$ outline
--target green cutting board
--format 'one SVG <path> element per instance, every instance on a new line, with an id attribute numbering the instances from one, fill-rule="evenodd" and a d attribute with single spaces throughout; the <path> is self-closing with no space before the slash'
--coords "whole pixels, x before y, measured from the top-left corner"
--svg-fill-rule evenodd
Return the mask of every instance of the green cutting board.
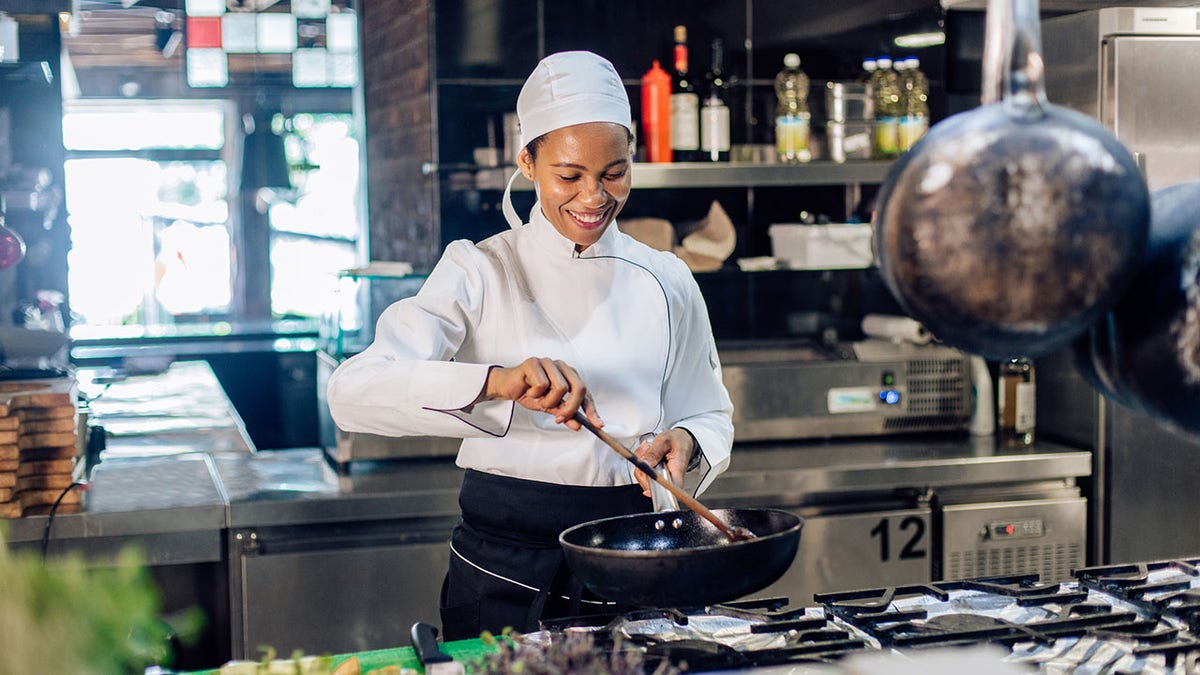
<path id="1" fill-rule="evenodd" d="M 333 664 L 335 668 L 352 657 L 358 657 L 362 674 L 367 675 L 371 670 L 394 665 L 419 671 L 423 670 L 412 647 L 393 648 L 338 655 L 333 656 Z M 485 644 L 480 638 L 447 642 L 441 645 L 443 651 L 457 661 L 468 663 L 481 660 L 487 655 L 496 652 L 496 646 Z M 219 675 L 219 668 L 205 671 L 195 671 L 180 675 Z"/>

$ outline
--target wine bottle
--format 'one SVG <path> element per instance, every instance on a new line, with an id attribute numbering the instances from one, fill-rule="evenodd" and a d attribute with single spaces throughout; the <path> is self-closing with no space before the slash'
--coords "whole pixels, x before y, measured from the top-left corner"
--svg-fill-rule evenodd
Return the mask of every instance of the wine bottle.
<path id="1" fill-rule="evenodd" d="M 730 110 L 726 102 L 727 79 L 724 70 L 724 58 L 723 41 L 719 38 L 715 38 L 712 43 L 712 53 L 710 69 L 706 74 L 707 92 L 700 113 L 700 148 L 703 161 L 730 161 Z"/>
<path id="2" fill-rule="evenodd" d="M 671 119 L 670 130 L 673 161 L 680 162 L 696 161 L 700 158 L 699 147 L 699 121 L 700 101 L 697 89 L 689 72 L 689 66 L 686 25 L 677 25 L 674 29 L 674 70 L 670 103 L 671 109 Z"/>

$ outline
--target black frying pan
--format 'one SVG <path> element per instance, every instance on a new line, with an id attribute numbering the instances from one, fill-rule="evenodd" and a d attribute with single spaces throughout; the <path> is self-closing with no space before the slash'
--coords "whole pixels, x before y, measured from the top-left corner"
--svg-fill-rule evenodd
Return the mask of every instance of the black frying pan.
<path id="1" fill-rule="evenodd" d="M 756 537 L 733 541 L 695 511 L 674 511 L 614 517 L 580 524 L 561 532 L 559 540 L 571 569 L 590 590 L 607 599 L 643 607 L 697 606 L 729 601 L 763 589 L 785 573 L 796 557 L 803 521 L 793 512 L 771 509 L 717 509 L 712 512 L 733 527 L 745 527 Z"/>
<path id="2" fill-rule="evenodd" d="M 984 63 L 984 105 L 944 119 L 893 165 L 882 188 L 876 218 L 875 250 L 882 276 L 904 309 L 946 344 L 990 358 L 1037 357 L 1067 345 L 1113 305 L 1130 284 L 1143 258 L 1149 222 L 1149 194 L 1133 157 L 1097 120 L 1046 102 L 1037 0 L 988 0 Z"/>
<path id="3" fill-rule="evenodd" d="M 1150 241 L 1142 267 L 1126 295 L 1074 343 L 1077 367 L 1085 379 L 1108 398 L 1131 409 L 1147 414 L 1183 433 L 1200 435 L 1200 323 L 1196 319 L 1200 304 L 1200 180 L 1159 189 L 1152 194 Z"/>
<path id="4" fill-rule="evenodd" d="M 710 510 L 657 472 L 604 431 L 595 427 L 580 410 L 575 415 L 575 420 L 654 481 L 666 488 L 690 509 L 615 517 L 582 523 L 561 533 L 559 540 L 571 569 L 590 590 L 607 599 L 639 606 L 668 607 L 704 605 L 732 600 L 766 587 L 784 574 L 796 556 L 802 524 L 801 517 L 786 511 L 763 509 Z"/>

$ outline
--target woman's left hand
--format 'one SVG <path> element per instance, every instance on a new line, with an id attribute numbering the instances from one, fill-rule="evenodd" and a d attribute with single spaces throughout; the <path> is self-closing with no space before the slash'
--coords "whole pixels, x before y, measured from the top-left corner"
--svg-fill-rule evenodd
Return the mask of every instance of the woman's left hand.
<path id="1" fill-rule="evenodd" d="M 657 468 L 665 459 L 667 476 L 675 485 L 682 485 L 688 465 L 694 453 L 698 450 L 692 435 L 682 428 L 673 428 L 656 436 L 648 442 L 644 442 L 635 449 L 635 454 L 649 465 Z M 635 472 L 636 479 L 643 489 L 645 496 L 650 497 L 649 484 L 650 480 L 641 470 Z"/>

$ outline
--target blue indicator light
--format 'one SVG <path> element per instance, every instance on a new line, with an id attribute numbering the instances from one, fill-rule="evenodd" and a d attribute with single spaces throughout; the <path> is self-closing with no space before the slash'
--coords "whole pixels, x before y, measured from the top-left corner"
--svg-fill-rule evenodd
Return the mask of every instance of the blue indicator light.
<path id="1" fill-rule="evenodd" d="M 900 394 L 898 391 L 889 389 L 880 391 L 879 396 L 880 400 L 889 405 L 894 405 L 900 402 Z"/>

